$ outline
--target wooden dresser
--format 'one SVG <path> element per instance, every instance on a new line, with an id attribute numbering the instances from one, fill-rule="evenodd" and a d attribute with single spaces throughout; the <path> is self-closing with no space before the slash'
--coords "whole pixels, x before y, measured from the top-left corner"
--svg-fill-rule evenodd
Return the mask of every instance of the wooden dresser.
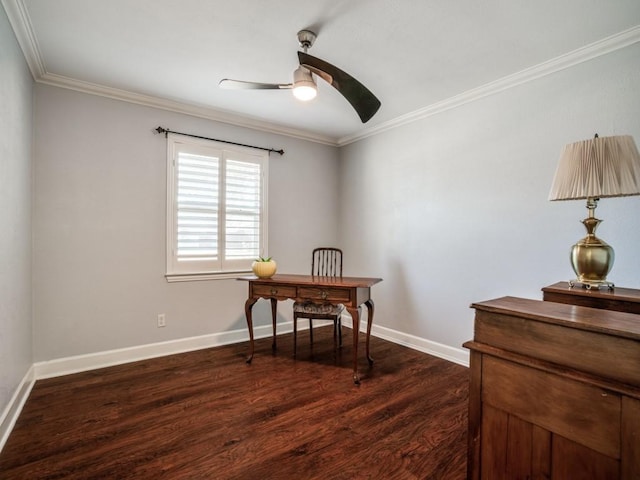
<path id="1" fill-rule="evenodd" d="M 640 290 L 625 288 L 616 288 L 613 290 L 601 290 L 593 289 L 589 290 L 579 287 L 570 287 L 569 282 L 560 282 L 542 289 L 543 295 L 543 300 L 548 301 L 584 306 L 631 313 L 640 314 Z"/>
<path id="2" fill-rule="evenodd" d="M 474 480 L 552 479 L 557 480 L 640 479 L 640 315 L 554 302 L 505 297 L 471 305 L 476 309 L 474 339 L 463 346 L 470 348 L 470 375 L 468 478 Z"/>

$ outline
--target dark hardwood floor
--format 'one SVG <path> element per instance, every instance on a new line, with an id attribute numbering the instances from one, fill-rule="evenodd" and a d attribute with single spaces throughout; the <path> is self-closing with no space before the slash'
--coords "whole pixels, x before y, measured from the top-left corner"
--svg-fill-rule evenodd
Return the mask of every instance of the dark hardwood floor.
<path id="1" fill-rule="evenodd" d="M 297 360 L 292 358 L 292 334 L 278 336 L 278 353 L 272 356 L 270 339 L 258 340 L 252 366 L 244 363 L 248 343 L 225 346 L 102 369 L 37 382 L 0 456 L 0 479 L 235 479 L 240 480 L 291 479 L 300 480 L 323 479 L 464 479 L 466 474 L 468 370 L 464 367 L 373 337 L 370 349 L 376 364 L 369 369 L 361 343 L 361 386 L 352 384 L 351 330 L 344 328 L 345 345 L 335 353 L 331 326 L 314 329 L 314 348 L 310 349 L 307 331 L 299 332 Z"/>

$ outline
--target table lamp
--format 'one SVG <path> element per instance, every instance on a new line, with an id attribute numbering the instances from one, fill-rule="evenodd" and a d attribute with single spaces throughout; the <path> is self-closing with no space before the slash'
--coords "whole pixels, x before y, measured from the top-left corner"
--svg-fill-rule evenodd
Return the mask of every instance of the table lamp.
<path id="1" fill-rule="evenodd" d="M 587 289 L 605 287 L 613 290 L 614 284 L 605 279 L 613 266 L 614 258 L 614 249 L 595 235 L 596 228 L 601 221 L 595 217 L 594 212 L 600 198 L 636 195 L 640 195 L 640 155 L 632 137 L 627 135 L 621 136 L 600 137 L 596 134 L 594 138 L 566 145 L 562 152 L 549 196 L 549 200 L 571 200 L 586 199 L 588 217 L 582 221 L 587 231 L 587 236 L 575 244 L 571 249 L 570 260 L 577 279 L 569 282 L 571 288 L 578 283 Z"/>

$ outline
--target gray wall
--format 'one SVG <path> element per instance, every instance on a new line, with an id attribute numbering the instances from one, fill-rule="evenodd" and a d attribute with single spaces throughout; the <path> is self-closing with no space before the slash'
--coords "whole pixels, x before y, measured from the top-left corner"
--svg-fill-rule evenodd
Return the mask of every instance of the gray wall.
<path id="1" fill-rule="evenodd" d="M 100 97 L 39 84 L 36 88 L 34 175 L 34 362 L 247 328 L 244 313 L 247 283 L 231 280 L 167 283 L 164 277 L 165 268 L 166 142 L 164 136 L 153 134 L 152 129 L 159 125 L 177 131 L 286 150 L 283 157 L 272 153 L 269 168 L 269 252 L 283 272 L 308 273 L 310 251 L 315 245 L 336 243 L 338 174 L 337 153 L 335 148 Z M 254 311 L 255 324 L 269 324 L 268 302 L 259 302 Z M 166 313 L 167 327 L 157 328 L 157 314 Z M 290 319 L 290 306 L 280 305 L 281 320 Z"/>
<path id="2" fill-rule="evenodd" d="M 32 364 L 31 275 L 31 153 L 32 131 L 32 79 L 26 63 L 9 24 L 4 9 L 0 7 L 0 414 L 4 411 L 14 393 Z"/>
<path id="3" fill-rule="evenodd" d="M 473 311 L 467 307 L 473 302 L 508 295 L 541 299 L 540 287 L 573 277 L 568 258 L 569 247 L 586 234 L 579 221 L 588 216 L 584 201 L 551 202 L 546 201 L 561 150 L 568 143 L 590 138 L 596 133 L 604 135 L 630 134 L 640 143 L 640 45 L 636 45 L 462 106 L 362 140 L 341 149 L 341 236 L 351 272 L 384 277 L 384 282 L 375 287 L 376 324 L 457 348 L 472 337 Z M 602 199 L 595 214 L 604 221 L 597 234 L 615 248 L 616 262 L 609 278 L 619 286 L 640 288 L 640 197 Z"/>

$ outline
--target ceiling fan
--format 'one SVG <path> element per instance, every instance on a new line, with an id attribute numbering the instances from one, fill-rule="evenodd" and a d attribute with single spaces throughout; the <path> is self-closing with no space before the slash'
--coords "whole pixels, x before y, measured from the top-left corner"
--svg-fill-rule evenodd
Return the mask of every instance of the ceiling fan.
<path id="1" fill-rule="evenodd" d="M 292 89 L 295 97 L 304 101 L 310 100 L 317 95 L 317 87 L 312 73 L 318 76 L 338 90 L 353 107 L 364 124 L 373 117 L 380 107 L 381 103 L 370 90 L 353 77 L 337 67 L 323 60 L 307 54 L 307 50 L 312 46 L 317 36 L 314 32 L 307 30 L 301 30 L 297 35 L 300 46 L 304 51 L 297 51 L 300 65 L 293 73 L 293 83 L 279 84 L 263 83 L 228 79 L 224 79 L 219 82 L 219 87 L 227 89 Z"/>

